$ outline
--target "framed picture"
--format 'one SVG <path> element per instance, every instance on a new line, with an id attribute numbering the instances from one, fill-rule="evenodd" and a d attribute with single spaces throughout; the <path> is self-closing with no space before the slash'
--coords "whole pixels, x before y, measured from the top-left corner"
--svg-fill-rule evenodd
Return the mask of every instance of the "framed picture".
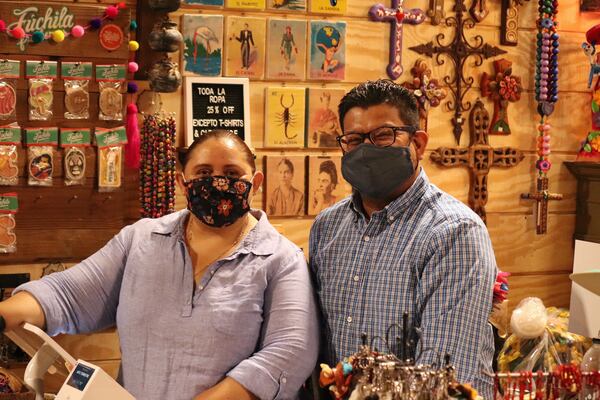
<path id="1" fill-rule="evenodd" d="M 306 60 L 307 24 L 305 20 L 296 20 L 280 19 L 270 18 L 268 26 L 268 32 L 267 47 L 268 55 L 266 63 L 267 71 L 267 76 L 269 79 L 300 80 L 305 80 L 306 64 Z"/>
<path id="2" fill-rule="evenodd" d="M 307 7 L 306 0 L 266 0 L 267 4 L 266 5 L 268 10 L 289 11 L 306 11 Z"/>
<path id="3" fill-rule="evenodd" d="M 580 11 L 583 12 L 600 12 L 600 0 L 581 0 L 580 3 Z"/>
<path id="4" fill-rule="evenodd" d="M 306 142 L 308 147 L 313 148 L 338 148 L 337 137 L 342 134 L 338 113 L 338 105 L 342 98 L 345 94 L 345 90 L 341 89 L 317 88 L 309 88 L 307 97 L 308 101 L 308 125 Z"/>
<path id="5" fill-rule="evenodd" d="M 266 21 L 262 18 L 257 18 L 228 16 L 226 22 L 226 52 L 225 75 L 260 79 L 264 76 L 265 58 Z"/>
<path id="6" fill-rule="evenodd" d="M 192 75 L 214 77 L 221 76 L 222 71 L 223 49 L 223 15 L 218 15 L 183 14 L 182 19 L 182 27 L 184 42 L 184 48 L 182 52 L 182 57 L 183 75 Z"/>
<path id="7" fill-rule="evenodd" d="M 217 78 L 195 77 L 185 77 L 184 81 L 186 146 L 189 146 L 192 142 L 203 134 L 215 129 L 224 129 L 232 131 L 243 139 L 251 148 L 249 82 L 248 78 Z"/>
<path id="8" fill-rule="evenodd" d="M 341 171 L 341 156 L 310 156 L 308 167 L 308 215 L 314 216 L 351 194 L 352 190 L 351 186 L 343 179 Z"/>
<path id="9" fill-rule="evenodd" d="M 265 91 L 265 130 L 264 147 L 301 148 L 305 147 L 305 103 L 306 89 L 294 87 L 268 87 Z"/>
<path id="10" fill-rule="evenodd" d="M 183 3 L 188 7 L 204 7 L 208 6 L 215 7 L 223 7 L 224 3 L 224 0 L 183 0 Z"/>
<path id="11" fill-rule="evenodd" d="M 309 50 L 310 54 L 309 71 L 309 78 L 319 80 L 344 80 L 345 76 L 345 46 L 346 22 L 322 21 L 310 21 L 310 43 Z"/>
<path id="12" fill-rule="evenodd" d="M 347 0 L 310 0 L 310 12 L 320 14 L 345 14 L 347 9 Z"/>
<path id="13" fill-rule="evenodd" d="M 225 4 L 227 8 L 243 9 L 252 10 L 263 10 L 265 7 L 265 0 L 225 0 Z"/>
<path id="14" fill-rule="evenodd" d="M 270 216 L 301 216 L 306 214 L 305 209 L 305 170 L 306 156 L 282 156 L 265 156 L 265 207 L 266 213 Z"/>

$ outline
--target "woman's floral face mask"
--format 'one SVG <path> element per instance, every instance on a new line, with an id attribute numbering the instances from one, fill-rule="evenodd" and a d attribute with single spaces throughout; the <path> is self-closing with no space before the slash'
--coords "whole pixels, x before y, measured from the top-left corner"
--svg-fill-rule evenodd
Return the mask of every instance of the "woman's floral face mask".
<path id="1" fill-rule="evenodd" d="M 207 225 L 214 227 L 221 227 L 231 225 L 250 210 L 248 199 L 252 183 L 246 180 L 223 176 L 210 176 L 191 180 L 185 182 L 187 189 L 188 209 L 201 221 Z"/>

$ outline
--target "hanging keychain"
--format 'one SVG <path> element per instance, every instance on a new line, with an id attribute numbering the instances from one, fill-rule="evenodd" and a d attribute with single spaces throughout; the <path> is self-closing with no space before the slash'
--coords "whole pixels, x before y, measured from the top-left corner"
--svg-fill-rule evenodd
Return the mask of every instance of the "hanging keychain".
<path id="1" fill-rule="evenodd" d="M 64 81 L 65 96 L 64 100 L 65 106 L 64 118 L 68 119 L 89 119 L 89 82 L 92 77 L 92 62 L 63 62 L 61 65 L 61 74 Z"/>
<path id="2" fill-rule="evenodd" d="M 20 74 L 20 61 L 3 59 L 5 60 L 0 60 L 0 120 L 16 119 L 17 80 Z"/>
<path id="3" fill-rule="evenodd" d="M 21 128 L 15 123 L 8 126 L 0 127 L 0 185 L 7 186 L 18 184 L 18 176 L 19 172 L 18 163 L 18 149 L 20 148 L 21 138 Z"/>
<path id="4" fill-rule="evenodd" d="M 16 224 L 14 216 L 18 210 L 18 197 L 16 193 L 7 193 L 0 195 L 0 253 L 12 253 L 16 252 L 16 235 L 14 231 Z"/>
<path id="5" fill-rule="evenodd" d="M 126 65 L 96 65 L 96 76 L 99 86 L 99 120 L 118 121 L 123 120 L 123 97 L 122 93 L 126 77 Z"/>
<path id="6" fill-rule="evenodd" d="M 85 152 L 86 148 L 90 146 L 90 129 L 61 129 L 60 136 L 60 142 L 64 152 L 63 164 L 64 176 L 64 181 L 66 186 L 77 185 L 84 185 L 86 176 L 86 157 Z"/>
<path id="7" fill-rule="evenodd" d="M 119 127 L 112 129 L 97 129 L 95 134 L 96 142 L 98 149 L 98 186 L 100 192 L 108 192 L 113 191 L 121 186 L 122 168 L 122 159 L 123 147 L 127 142 L 127 137 L 125 127 Z"/>
<path id="8" fill-rule="evenodd" d="M 53 182 L 53 170 L 54 152 L 58 142 L 58 128 L 54 127 L 48 128 L 30 128 L 26 130 L 25 136 L 28 153 L 27 169 L 29 177 L 28 184 L 34 186 L 52 186 Z"/>
<path id="9" fill-rule="evenodd" d="M 28 80 L 29 94 L 29 120 L 42 120 L 46 121 L 51 119 L 53 115 L 53 83 L 57 76 L 57 63 L 54 61 L 27 61 L 26 68 L 26 76 Z"/>

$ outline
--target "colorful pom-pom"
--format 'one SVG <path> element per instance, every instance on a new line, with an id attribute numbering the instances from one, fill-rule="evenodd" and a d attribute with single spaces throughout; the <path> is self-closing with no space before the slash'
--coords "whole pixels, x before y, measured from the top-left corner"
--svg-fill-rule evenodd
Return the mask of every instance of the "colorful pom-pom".
<path id="1" fill-rule="evenodd" d="M 138 27 L 138 24 L 136 20 L 132 20 L 130 24 L 130 29 L 131 31 L 135 31 Z"/>
<path id="2" fill-rule="evenodd" d="M 76 38 L 79 38 L 83 36 L 85 32 L 85 29 L 80 25 L 75 25 L 71 30 L 71 35 Z"/>
<path id="3" fill-rule="evenodd" d="M 128 63 L 128 72 L 133 73 L 138 71 L 139 67 L 137 63 L 132 61 Z"/>
<path id="4" fill-rule="evenodd" d="M 138 90 L 138 85 L 134 82 L 129 82 L 127 85 L 127 92 L 131 94 L 136 93 Z"/>
<path id="5" fill-rule="evenodd" d="M 98 18 L 95 18 L 90 21 L 90 26 L 94 29 L 98 29 L 101 27 L 102 23 L 102 19 Z"/>
<path id="6" fill-rule="evenodd" d="M 10 31 L 10 34 L 16 39 L 23 39 L 25 36 L 25 31 L 20 27 L 16 27 Z"/>
<path id="7" fill-rule="evenodd" d="M 137 41 L 133 41 L 133 40 L 129 42 L 129 50 L 132 51 L 137 51 L 139 48 L 139 43 Z"/>
<path id="8" fill-rule="evenodd" d="M 53 41 L 57 43 L 63 42 L 65 38 L 65 34 L 64 31 L 60 30 L 57 30 L 53 31 L 51 36 Z"/>
<path id="9" fill-rule="evenodd" d="M 6 30 L 6 25 L 5 21 L 0 19 L 0 32 L 5 32 Z"/>
<path id="10" fill-rule="evenodd" d="M 31 41 L 35 44 L 39 43 L 43 41 L 45 37 L 44 33 L 41 31 L 35 31 L 31 36 Z"/>
<path id="11" fill-rule="evenodd" d="M 116 6 L 110 6 L 106 8 L 105 13 L 108 18 L 113 19 L 117 17 L 119 13 L 119 8 Z"/>
<path id="12" fill-rule="evenodd" d="M 117 8 L 120 9 L 125 9 L 126 7 L 126 3 L 124 2 L 120 2 L 117 4 Z"/>

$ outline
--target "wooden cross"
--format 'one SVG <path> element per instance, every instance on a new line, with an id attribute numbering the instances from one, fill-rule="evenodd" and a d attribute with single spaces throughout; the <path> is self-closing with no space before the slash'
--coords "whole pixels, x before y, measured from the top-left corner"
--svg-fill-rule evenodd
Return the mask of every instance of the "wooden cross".
<path id="1" fill-rule="evenodd" d="M 545 234 L 547 231 L 547 225 L 548 203 L 551 200 L 562 200 L 563 196 L 562 194 L 549 193 L 548 189 L 549 187 L 548 182 L 548 178 L 544 176 L 545 177 L 537 176 L 537 191 L 533 193 L 520 194 L 522 199 L 536 200 L 536 209 L 535 213 L 536 219 L 536 230 L 537 234 Z"/>
<path id="2" fill-rule="evenodd" d="M 491 124 L 490 134 L 509 135 L 511 131 L 508 119 L 508 108 L 509 102 L 515 102 L 519 100 L 523 89 L 520 78 L 512 75 L 512 62 L 504 59 L 494 61 L 495 76 L 490 76 L 485 71 L 482 75 L 480 84 L 481 92 L 484 97 L 489 97 L 494 103 L 494 112 Z"/>
<path id="3" fill-rule="evenodd" d="M 438 148 L 431 155 L 431 160 L 445 167 L 464 166 L 470 169 L 469 205 L 486 223 L 486 213 L 485 208 L 488 198 L 487 180 L 489 171 L 493 167 L 514 167 L 525 157 L 520 150 L 509 147 L 492 148 L 489 144 L 488 138 L 489 122 L 489 115 L 482 102 L 477 100 L 470 114 L 469 122 L 470 128 L 470 143 L 468 147 Z"/>
<path id="4" fill-rule="evenodd" d="M 501 31 L 500 44 L 508 46 L 517 46 L 518 42 L 518 7 L 524 4 L 524 0 L 502 0 L 501 5 Z"/>
<path id="5" fill-rule="evenodd" d="M 402 43 L 403 25 L 405 23 L 414 25 L 421 24 L 425 19 L 425 15 L 423 11 L 417 8 L 405 10 L 402 8 L 403 0 L 392 0 L 392 8 L 388 8 L 379 3 L 371 7 L 369 11 L 369 16 L 373 21 L 384 22 L 391 22 L 390 46 L 389 55 L 389 63 L 387 67 L 387 74 L 391 79 L 395 80 L 403 73 L 402 60 Z"/>
<path id="6" fill-rule="evenodd" d="M 411 69 L 412 81 L 403 82 L 402 85 L 411 91 L 416 98 L 419 111 L 420 129 L 427 131 L 427 119 L 429 108 L 439 106 L 447 94 L 446 90 L 440 85 L 437 79 L 431 77 L 432 71 L 424 60 L 419 57 Z"/>
<path id="7" fill-rule="evenodd" d="M 429 8 L 426 13 L 430 20 L 432 25 L 439 25 L 442 21 L 445 16 L 444 7 L 444 0 L 429 0 Z"/>
<path id="8" fill-rule="evenodd" d="M 477 35 L 473 38 L 475 45 L 470 44 L 464 33 L 465 28 L 474 28 L 475 22 L 470 18 L 463 19 L 466 8 L 463 0 L 456 0 L 454 8 L 456 15 L 445 19 L 445 26 L 455 27 L 455 33 L 451 43 L 442 46 L 441 42 L 446 36 L 442 33 L 437 35 L 435 41 L 413 47 L 409 48 L 416 52 L 433 58 L 434 54 L 438 66 L 444 63 L 440 56 L 444 53 L 453 62 L 455 71 L 453 79 L 446 75 L 443 80 L 453 95 L 453 99 L 446 103 L 447 109 L 455 111 L 452 119 L 453 133 L 457 144 L 459 144 L 464 122 L 462 114 L 471 108 L 471 103 L 464 100 L 465 95 L 470 89 L 475 81 L 472 76 L 464 77 L 464 67 L 467 59 L 472 56 L 476 58 L 475 65 L 480 66 L 484 60 L 507 52 L 486 43 L 481 35 Z"/>

